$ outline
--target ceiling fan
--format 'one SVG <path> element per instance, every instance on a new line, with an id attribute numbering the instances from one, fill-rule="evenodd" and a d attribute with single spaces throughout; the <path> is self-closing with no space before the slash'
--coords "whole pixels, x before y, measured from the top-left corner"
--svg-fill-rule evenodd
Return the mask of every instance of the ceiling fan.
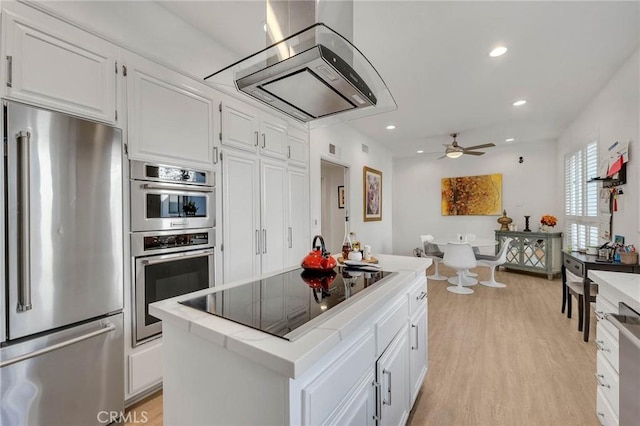
<path id="1" fill-rule="evenodd" d="M 446 157 L 453 158 L 458 158 L 464 154 L 473 155 L 479 156 L 485 154 L 485 152 L 477 151 L 473 150 L 484 148 L 494 147 L 496 145 L 493 143 L 489 143 L 468 147 L 466 148 L 458 145 L 456 138 L 460 133 L 451 133 L 450 135 L 453 139 L 452 143 L 448 145 L 444 144 L 442 145 L 446 147 L 445 154 L 437 159 L 442 159 Z"/>

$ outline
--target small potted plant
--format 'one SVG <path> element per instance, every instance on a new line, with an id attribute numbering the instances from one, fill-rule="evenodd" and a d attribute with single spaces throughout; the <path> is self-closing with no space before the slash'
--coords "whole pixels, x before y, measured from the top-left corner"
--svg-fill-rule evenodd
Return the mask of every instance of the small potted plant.
<path id="1" fill-rule="evenodd" d="M 185 204 L 184 204 L 182 208 L 184 212 L 187 216 L 195 216 L 196 213 L 198 209 L 198 207 L 196 206 L 194 201 L 189 201 Z"/>
<path id="2" fill-rule="evenodd" d="M 551 215 L 543 215 L 540 220 L 540 228 L 541 232 L 551 232 L 556 225 L 557 223 L 557 219 L 555 216 Z"/>

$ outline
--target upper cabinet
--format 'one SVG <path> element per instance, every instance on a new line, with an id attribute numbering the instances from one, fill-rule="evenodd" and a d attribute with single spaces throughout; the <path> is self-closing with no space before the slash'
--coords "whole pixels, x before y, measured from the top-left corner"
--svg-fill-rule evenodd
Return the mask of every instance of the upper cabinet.
<path id="1" fill-rule="evenodd" d="M 128 126 L 129 158 L 133 159 L 157 161 L 171 161 L 179 165 L 189 165 L 212 169 L 215 158 L 214 153 L 215 118 L 217 114 L 218 101 L 214 100 L 215 92 L 204 84 L 200 84 L 192 79 L 132 53 L 123 52 L 123 75 L 125 79 Z"/>
<path id="2" fill-rule="evenodd" d="M 305 167 L 307 166 L 309 159 L 308 137 L 308 133 L 298 129 L 288 128 L 287 141 L 288 145 L 287 156 L 289 164 Z"/>
<path id="3" fill-rule="evenodd" d="M 231 147 L 278 159 L 285 159 L 288 154 L 287 125 L 285 121 L 248 106 L 225 101 L 222 105 L 222 144 Z"/>
<path id="4" fill-rule="evenodd" d="M 2 24 L 2 57 L 6 72 L 2 73 L 3 79 L 4 97 L 112 124 L 116 122 L 116 67 L 117 47 L 76 27 L 33 9 L 25 5 L 11 2 L 3 5 Z"/>

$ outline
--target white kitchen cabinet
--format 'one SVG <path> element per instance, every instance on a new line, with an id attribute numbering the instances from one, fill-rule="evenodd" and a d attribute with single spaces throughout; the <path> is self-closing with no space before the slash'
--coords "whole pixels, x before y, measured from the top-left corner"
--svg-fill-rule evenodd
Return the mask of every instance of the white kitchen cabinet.
<path id="1" fill-rule="evenodd" d="M 311 237 L 309 231 L 310 227 L 309 200 L 309 176 L 306 170 L 289 167 L 287 172 L 288 180 L 288 216 L 287 255 L 288 257 L 287 266 L 298 265 L 311 249 Z"/>
<path id="2" fill-rule="evenodd" d="M 273 117 L 263 116 L 260 125 L 261 140 L 260 141 L 260 153 L 263 155 L 279 159 L 285 159 L 288 152 L 287 129 L 286 122 L 277 119 Z"/>
<path id="3" fill-rule="evenodd" d="M 426 333 L 427 327 L 427 307 L 425 303 L 424 308 L 414 315 L 410 321 L 409 334 L 409 380 L 411 392 L 410 397 L 411 403 L 415 402 L 427 372 L 427 346 L 428 342 Z"/>
<path id="4" fill-rule="evenodd" d="M 204 168 L 210 170 L 214 168 L 214 137 L 218 103 L 215 92 L 207 86 L 176 72 L 132 53 L 126 52 L 122 55 L 124 64 L 122 71 L 125 76 L 127 91 L 129 158 Z"/>
<path id="5" fill-rule="evenodd" d="M 288 149 L 287 155 L 288 163 L 294 165 L 306 168 L 308 166 L 309 156 L 308 133 L 297 129 L 289 128 L 287 133 Z"/>
<path id="6" fill-rule="evenodd" d="M 285 263 L 287 226 L 286 219 L 286 194 L 287 178 L 285 163 L 258 158 L 257 156 L 232 150 L 225 150 L 222 157 L 223 249 L 223 279 L 224 283 L 254 276 L 284 268 Z"/>
<path id="7" fill-rule="evenodd" d="M 156 340 L 145 345 L 135 352 L 127 356 L 128 360 L 128 375 L 127 394 L 134 395 L 162 382 L 162 340 Z"/>
<path id="8" fill-rule="evenodd" d="M 376 408 L 375 404 L 376 392 L 374 371 L 370 370 L 367 374 L 365 374 L 356 386 L 354 390 L 346 399 L 344 404 L 335 415 L 330 418 L 326 423 L 330 425 L 353 426 L 374 426 L 375 422 Z"/>
<path id="9" fill-rule="evenodd" d="M 227 283 L 244 278 L 249 278 L 260 274 L 261 264 L 260 251 L 260 208 L 259 159 L 254 156 L 230 150 L 224 150 L 222 158 L 222 196 L 223 224 L 222 229 L 223 283 Z"/>
<path id="10" fill-rule="evenodd" d="M 379 359 L 376 364 L 376 378 L 380 386 L 381 410 L 379 414 L 379 425 L 405 425 L 409 412 L 409 394 L 408 373 L 407 334 L 401 331 L 396 336 L 392 342 Z"/>
<path id="11" fill-rule="evenodd" d="M 248 106 L 226 101 L 221 104 L 222 124 L 222 144 L 234 148 L 267 156 L 278 159 L 285 159 L 288 153 L 287 126 L 285 121 Z"/>
<path id="12" fill-rule="evenodd" d="M 287 227 L 286 206 L 287 176 L 286 165 L 282 162 L 260 159 L 260 173 L 261 189 L 260 193 L 261 205 L 260 215 L 261 263 L 261 273 L 267 273 L 285 268 Z"/>
<path id="13" fill-rule="evenodd" d="M 259 120 L 257 116 L 257 112 L 245 106 L 241 106 L 227 102 L 223 102 L 220 107 L 221 111 L 222 145 L 256 153 L 258 149 L 259 139 Z"/>
<path id="14" fill-rule="evenodd" d="M 74 26 L 25 5 L 6 1 L 3 5 L 2 22 L 2 56 L 6 73 L 2 73 L 4 92 L 6 98 L 113 124 L 116 120 L 116 58 L 118 54 L 118 47 Z"/>

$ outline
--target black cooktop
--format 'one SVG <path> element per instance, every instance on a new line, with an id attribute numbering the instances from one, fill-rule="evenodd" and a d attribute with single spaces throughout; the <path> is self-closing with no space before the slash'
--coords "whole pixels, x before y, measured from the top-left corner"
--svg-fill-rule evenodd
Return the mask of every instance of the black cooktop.
<path id="1" fill-rule="evenodd" d="M 389 277 L 394 272 L 345 269 L 339 267 L 327 274 L 309 273 L 299 269 L 218 292 L 186 300 L 179 303 L 262 331 L 290 341 L 294 340 L 311 328 L 318 322 L 328 319 L 331 314 L 339 311 L 336 307 L 343 307 L 355 300 L 367 289 L 382 282 L 384 278 Z M 322 319 L 312 321 L 321 315 Z"/>

